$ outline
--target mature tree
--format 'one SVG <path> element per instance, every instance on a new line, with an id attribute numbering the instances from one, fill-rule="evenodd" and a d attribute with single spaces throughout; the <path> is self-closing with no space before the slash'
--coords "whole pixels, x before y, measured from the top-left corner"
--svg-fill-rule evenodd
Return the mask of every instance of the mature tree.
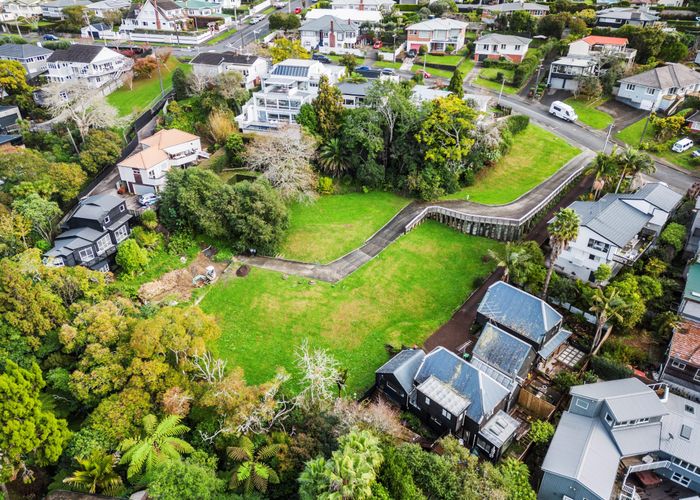
<path id="1" fill-rule="evenodd" d="M 385 176 L 384 168 L 379 164 L 379 157 L 384 149 L 385 141 L 380 120 L 380 115 L 370 108 L 363 107 L 347 110 L 343 117 L 338 144 L 348 165 L 348 170 L 354 173 L 357 181 L 367 186 L 379 186 L 383 183 Z M 319 153 L 319 160 L 323 166 L 324 159 L 331 152 L 323 145 Z"/>
<path id="2" fill-rule="evenodd" d="M 130 438 L 121 442 L 119 448 L 123 453 L 120 463 L 129 465 L 126 476 L 131 480 L 141 476 L 143 472 L 147 475 L 155 470 L 157 466 L 168 460 L 180 460 L 182 454 L 190 454 L 193 450 L 191 445 L 179 437 L 189 431 L 188 427 L 182 424 L 180 417 L 173 415 L 167 416 L 158 422 L 156 415 L 147 415 L 143 420 L 144 433 L 138 439 Z"/>
<path id="3" fill-rule="evenodd" d="M 292 40 L 282 37 L 276 39 L 273 44 L 269 49 L 270 55 L 272 59 L 272 63 L 275 64 L 290 58 L 297 59 L 310 59 L 311 55 L 301 44 L 301 40 Z"/>
<path id="4" fill-rule="evenodd" d="M 245 88 L 245 78 L 241 72 L 237 71 L 227 71 L 217 76 L 214 81 L 214 91 L 226 100 L 231 102 L 236 110 L 240 110 L 241 106 L 246 102 L 249 96 L 249 92 Z"/>
<path id="5" fill-rule="evenodd" d="M 590 75 L 590 76 L 582 75 L 577 77 L 578 85 L 574 95 L 578 98 L 590 101 L 600 98 L 603 92 L 603 88 L 598 77 Z"/>
<path id="6" fill-rule="evenodd" d="M 79 5 L 73 5 L 62 8 L 63 19 L 61 23 L 64 30 L 70 32 L 79 32 L 81 28 L 85 23 L 85 15 L 86 7 Z"/>
<path id="7" fill-rule="evenodd" d="M 535 18 L 527 11 L 515 11 L 509 16 L 507 16 L 510 31 L 518 33 L 531 33 L 535 29 L 537 22 Z"/>
<path id="8" fill-rule="evenodd" d="M 111 395 L 101 401 L 88 417 L 87 423 L 96 431 L 104 435 L 112 442 L 117 443 L 140 432 L 138 424 L 145 416 L 154 410 L 150 395 L 141 388 L 129 387 L 120 392 Z M 130 418 L 125 420 L 124 416 L 129 414 Z"/>
<path id="9" fill-rule="evenodd" d="M 318 123 L 314 108 L 312 104 L 306 103 L 300 106 L 299 113 L 296 118 L 296 122 L 304 128 L 308 132 L 312 134 L 318 134 Z"/>
<path id="10" fill-rule="evenodd" d="M 538 34 L 559 39 L 562 37 L 563 31 L 566 25 L 567 15 L 554 14 L 552 15 L 547 15 L 540 18 L 538 22 L 537 29 Z"/>
<path id="11" fill-rule="evenodd" d="M 150 79 L 153 75 L 158 67 L 159 63 L 156 57 L 150 56 L 142 57 L 138 59 L 134 62 L 132 70 L 134 75 L 134 79 L 138 80 L 145 79 Z"/>
<path id="12" fill-rule="evenodd" d="M 49 85 L 43 88 L 45 95 L 45 101 L 53 118 L 59 122 L 69 121 L 75 124 L 83 140 L 87 137 L 89 130 L 96 128 L 108 128 L 118 126 L 122 121 L 118 116 L 117 110 L 108 104 L 99 90 L 91 88 L 79 78 Z"/>
<path id="13" fill-rule="evenodd" d="M 503 272 L 502 281 L 509 282 L 511 273 L 515 274 L 517 270 L 529 261 L 530 257 L 529 253 L 523 248 L 508 241 L 501 252 L 492 249 L 488 250 L 488 255 L 492 260 L 496 262 L 496 267 L 503 268 Z"/>
<path id="14" fill-rule="evenodd" d="M 182 100 L 188 98 L 188 91 L 187 76 L 182 68 L 178 67 L 173 71 L 172 76 L 172 81 L 173 89 L 175 93 L 175 100 Z"/>
<path id="15" fill-rule="evenodd" d="M 366 105 L 378 112 L 382 120 L 382 124 L 385 134 L 385 168 L 388 163 L 388 155 L 389 151 L 393 145 L 397 128 L 406 117 L 418 115 L 415 105 L 411 99 L 410 89 L 406 86 L 399 85 L 393 82 L 385 82 L 377 81 L 371 87 L 367 94 Z"/>
<path id="16" fill-rule="evenodd" d="M 4 213 L 0 213 L 0 258 L 11 256 L 28 249 L 28 242 L 27 238 L 32 230 L 32 222 L 15 210 Z"/>
<path id="17" fill-rule="evenodd" d="M 594 289 L 589 310 L 596 315 L 596 327 L 594 337 L 591 346 L 591 354 L 595 356 L 602 343 L 602 336 L 603 330 L 608 320 L 613 319 L 618 321 L 622 321 L 622 315 L 628 305 L 620 298 L 618 290 L 610 286 L 606 290 L 598 288 Z"/>
<path id="18" fill-rule="evenodd" d="M 21 94 L 26 94 L 30 92 L 31 88 L 26 81 L 27 72 L 19 62 L 10 60 L 0 60 L 0 90 L 11 96 Z"/>
<path id="19" fill-rule="evenodd" d="M 280 451 L 280 444 L 265 444 L 257 448 L 248 437 L 244 436 L 239 441 L 238 446 L 227 448 L 227 454 L 237 465 L 231 476 L 230 486 L 236 489 L 241 487 L 246 495 L 250 495 L 255 490 L 263 493 L 267 492 L 268 483 L 279 484 L 279 477 L 276 471 L 268 464 Z"/>
<path id="20" fill-rule="evenodd" d="M 56 462 L 60 456 L 69 434 L 65 420 L 57 420 L 53 413 L 45 408 L 40 398 L 40 392 L 45 384 L 38 366 L 34 363 L 29 370 L 21 368 L 13 361 L 7 360 L 0 374 L 0 430 L 0 490 L 9 498 L 5 483 L 15 479 L 20 475 L 24 481 L 32 481 L 32 476 L 25 463 L 30 460 L 38 465 L 43 466 Z"/>
<path id="21" fill-rule="evenodd" d="M 51 163 L 50 172 L 46 172 L 46 179 L 52 184 L 54 193 L 53 197 L 58 201 L 64 204 L 73 200 L 77 197 L 84 184 L 87 182 L 87 175 L 77 163 Z"/>
<path id="22" fill-rule="evenodd" d="M 451 92 L 459 98 L 463 98 L 464 92 L 463 84 L 465 76 L 463 72 L 458 68 L 453 74 L 448 85 L 447 90 Z"/>
<path id="23" fill-rule="evenodd" d="M 641 174 L 641 173 L 648 174 L 655 172 L 656 168 L 654 162 L 649 155 L 645 153 L 630 147 L 628 147 L 622 154 L 618 155 L 618 161 L 621 166 L 621 174 L 615 190 L 616 194 L 619 190 L 622 182 L 627 172 L 631 172 L 634 176 Z"/>
<path id="24" fill-rule="evenodd" d="M 682 249 L 686 238 L 686 228 L 682 225 L 672 221 L 660 234 L 660 242 L 673 248 L 677 254 Z"/>
<path id="25" fill-rule="evenodd" d="M 596 176 L 593 184 L 594 196 L 597 199 L 600 193 L 605 186 L 612 178 L 618 174 L 619 170 L 618 154 L 614 150 L 612 154 L 607 154 L 603 152 L 598 153 L 594 161 L 589 164 L 585 173 L 588 175 L 593 174 Z"/>
<path id="26" fill-rule="evenodd" d="M 127 240 L 119 244 L 116 257 L 116 262 L 126 274 L 131 275 L 143 270 L 148 263 L 149 259 L 148 251 L 140 247 L 134 239 L 127 239 Z"/>
<path id="27" fill-rule="evenodd" d="M 92 130 L 86 138 L 82 146 L 82 150 L 80 154 L 80 163 L 84 170 L 90 174 L 94 174 L 106 167 L 114 165 L 120 157 L 122 152 L 121 145 L 122 141 L 118 134 L 109 130 Z"/>
<path id="28" fill-rule="evenodd" d="M 569 208 L 564 208 L 559 210 L 555 216 L 554 220 L 548 225 L 550 251 L 547 274 L 543 288 L 542 296 L 546 298 L 549 285 L 554 268 L 554 263 L 564 249 L 569 243 L 577 238 L 579 229 L 580 219 L 577 213 L 573 210 Z"/>
<path id="29" fill-rule="evenodd" d="M 340 60 L 340 64 L 346 68 L 347 76 L 351 76 L 357 66 L 357 61 L 354 55 L 349 53 L 343 55 Z"/>
<path id="30" fill-rule="evenodd" d="M 101 450 L 94 450 L 90 455 L 83 457 L 75 457 L 75 459 L 81 467 L 80 469 L 75 471 L 68 477 L 63 480 L 63 482 L 78 490 L 92 494 L 118 495 L 123 488 L 123 482 L 118 473 L 114 471 L 114 466 L 118 463 L 119 459 L 113 455 Z"/>
<path id="31" fill-rule="evenodd" d="M 662 60 L 668 62 L 678 62 L 682 61 L 687 57 L 689 50 L 687 45 L 682 41 L 680 37 L 673 33 L 667 33 L 665 38 L 659 50 L 658 57 Z"/>
<path id="32" fill-rule="evenodd" d="M 344 110 L 342 93 L 339 88 L 329 83 L 328 77 L 324 75 L 320 78 L 318 94 L 312 104 L 316 113 L 318 133 L 326 139 L 336 136 L 339 128 L 342 114 Z"/>
<path id="33" fill-rule="evenodd" d="M 292 14 L 288 14 L 280 12 L 270 14 L 269 21 L 270 29 L 275 30 L 282 29 L 280 30 L 289 31 L 295 30 L 299 28 L 301 23 L 299 16 Z"/>
<path id="34" fill-rule="evenodd" d="M 42 239 L 48 242 L 51 241 L 55 230 L 57 221 L 62 212 L 57 203 L 45 199 L 36 194 L 30 194 L 29 196 L 15 200 L 12 205 L 14 210 L 31 222 L 32 230 L 38 239 Z"/>
<path id="35" fill-rule="evenodd" d="M 340 367 L 340 363 L 330 354 L 326 351 L 321 349 L 312 349 L 305 340 L 297 351 L 296 356 L 296 363 L 299 370 L 302 374 L 301 383 L 302 388 L 297 397 L 300 406 L 307 411 L 321 411 L 329 408 L 344 385 L 344 374 Z"/>
<path id="36" fill-rule="evenodd" d="M 529 470 L 527 465 L 514 458 L 510 457 L 504 460 L 499 467 L 499 471 L 503 478 L 503 485 L 504 489 L 507 493 L 507 498 L 511 500 L 536 500 L 536 494 L 529 482 Z"/>
<path id="37" fill-rule="evenodd" d="M 315 197 L 315 190 L 317 183 L 316 176 L 310 166 L 310 160 L 315 152 L 315 142 L 304 134 L 292 135 L 284 133 L 272 136 L 257 136 L 251 142 L 246 153 L 246 162 L 250 168 L 262 172 L 262 176 L 286 199 L 307 199 Z"/>
<path id="38" fill-rule="evenodd" d="M 148 487 L 149 497 L 160 500 L 193 500 L 215 498 L 224 494 L 225 486 L 225 481 L 217 477 L 215 469 L 196 463 L 192 463 L 188 459 L 184 461 L 167 461 L 155 469 Z"/>
<path id="39" fill-rule="evenodd" d="M 656 58 L 663 45 L 667 35 L 664 32 L 660 27 L 643 27 L 627 24 L 616 31 L 616 36 L 626 37 L 629 41 L 628 46 L 637 50 L 636 62 L 639 64 L 644 64 L 648 63 L 650 58 Z"/>
<path id="40" fill-rule="evenodd" d="M 340 137 L 332 137 L 321 144 L 318 151 L 317 161 L 323 172 L 333 177 L 339 177 L 347 171 L 348 163 L 346 153 L 341 143 Z"/>

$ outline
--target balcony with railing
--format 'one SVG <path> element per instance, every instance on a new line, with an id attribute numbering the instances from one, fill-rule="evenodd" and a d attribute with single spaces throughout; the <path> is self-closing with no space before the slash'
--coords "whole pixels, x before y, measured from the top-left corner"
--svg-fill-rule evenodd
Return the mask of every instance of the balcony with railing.
<path id="1" fill-rule="evenodd" d="M 645 235 L 639 234 L 632 239 L 625 247 L 617 250 L 613 255 L 613 261 L 623 265 L 632 265 L 640 258 L 649 247 L 653 240 L 651 237 Z"/>

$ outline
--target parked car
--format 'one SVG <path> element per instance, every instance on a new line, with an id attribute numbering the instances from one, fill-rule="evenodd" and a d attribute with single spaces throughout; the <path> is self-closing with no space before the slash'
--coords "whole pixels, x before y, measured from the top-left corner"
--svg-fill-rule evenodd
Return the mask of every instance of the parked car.
<path id="1" fill-rule="evenodd" d="M 298 7 L 294 9 L 294 14 L 298 14 L 297 15 L 302 13 L 302 9 L 299 7 Z"/>
<path id="2" fill-rule="evenodd" d="M 368 66 L 359 66 L 355 68 L 355 71 L 370 71 L 372 68 Z"/>
<path id="3" fill-rule="evenodd" d="M 145 207 L 149 207 L 155 205 L 160 199 L 160 197 L 154 193 L 146 193 L 138 197 L 138 201 L 141 206 Z"/>
<path id="4" fill-rule="evenodd" d="M 252 17 L 251 17 L 249 21 L 249 24 L 253 25 L 258 23 L 265 19 L 265 16 L 261 15 L 257 15 Z"/>
<path id="5" fill-rule="evenodd" d="M 680 153 L 684 152 L 693 147 L 694 144 L 692 140 L 686 137 L 681 139 L 674 143 L 671 149 L 675 152 Z"/>
<path id="6" fill-rule="evenodd" d="M 326 56 L 322 54 L 316 53 L 312 55 L 312 59 L 321 62 L 325 64 L 329 64 L 333 62 Z"/>
<path id="7" fill-rule="evenodd" d="M 394 75 L 395 73 L 394 69 L 390 68 L 383 68 L 380 72 L 384 75 Z"/>
<path id="8" fill-rule="evenodd" d="M 700 149 L 696 150 L 690 155 L 694 158 L 700 157 Z"/>
<path id="9" fill-rule="evenodd" d="M 433 78 L 432 77 L 432 75 L 426 71 L 421 70 L 416 73 L 418 76 L 422 76 L 422 78 L 427 79 Z"/>
<path id="10" fill-rule="evenodd" d="M 414 58 L 417 56 L 417 52 L 416 49 L 411 49 L 407 52 L 407 56 L 410 58 Z"/>
<path id="11" fill-rule="evenodd" d="M 59 38 L 52 34 L 46 34 L 41 38 L 46 41 L 58 41 L 59 39 Z"/>
<path id="12" fill-rule="evenodd" d="M 561 119 L 572 122 L 576 121 L 578 117 L 574 110 L 571 106 L 560 101 L 554 101 L 550 106 L 549 113 Z"/>
<path id="13" fill-rule="evenodd" d="M 285 7 L 287 5 L 286 2 L 280 1 L 276 1 L 278 2 L 274 2 L 273 5 L 276 9 L 281 9 Z"/>
<path id="14" fill-rule="evenodd" d="M 383 47 L 383 42 L 380 40 L 375 40 L 373 46 L 374 49 L 379 49 Z"/>

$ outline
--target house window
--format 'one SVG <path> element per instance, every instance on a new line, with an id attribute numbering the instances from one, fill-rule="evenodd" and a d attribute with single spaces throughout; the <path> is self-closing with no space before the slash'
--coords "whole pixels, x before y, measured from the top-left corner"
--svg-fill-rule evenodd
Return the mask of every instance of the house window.
<path id="1" fill-rule="evenodd" d="M 104 273 L 109 272 L 109 265 L 110 264 L 106 263 L 98 269 L 96 270 Z"/>
<path id="2" fill-rule="evenodd" d="M 614 421 L 613 417 L 608 413 L 606 413 L 605 416 L 605 420 L 607 424 L 613 426 Z"/>
<path id="3" fill-rule="evenodd" d="M 515 45 L 515 49 L 514 50 L 516 51 L 520 51 L 521 47 L 521 45 Z"/>
<path id="4" fill-rule="evenodd" d="M 700 369 L 698 369 L 695 374 L 693 378 L 694 381 L 700 381 Z"/>
<path id="5" fill-rule="evenodd" d="M 150 170 L 148 170 L 148 178 L 151 179 L 155 179 L 156 177 L 156 173 L 154 169 Z"/>
<path id="6" fill-rule="evenodd" d="M 595 260 L 593 261 L 597 260 L 597 258 L 594 254 L 589 254 L 589 260 Z"/>
<path id="7" fill-rule="evenodd" d="M 685 411 L 691 414 L 693 414 L 695 413 L 695 409 L 694 406 L 687 404 L 685 406 Z"/>
<path id="8" fill-rule="evenodd" d="M 425 402 L 428 406 L 429 405 L 431 404 L 431 400 L 427 397 L 425 397 Z"/>
<path id="9" fill-rule="evenodd" d="M 576 406 L 584 410 L 587 410 L 589 407 L 589 402 L 585 400 L 578 398 L 577 398 L 576 402 Z"/>
<path id="10" fill-rule="evenodd" d="M 682 425 L 680 432 L 681 439 L 682 438 L 689 441 L 692 433 L 692 427 L 691 427 L 687 425 Z"/>
<path id="11" fill-rule="evenodd" d="M 444 409 L 442 409 L 442 416 L 445 417 L 449 422 L 451 419 L 451 413 Z"/>
<path id="12" fill-rule="evenodd" d="M 124 212 L 126 208 L 125 209 L 125 204 L 123 204 L 119 206 L 119 210 L 120 212 Z"/>
<path id="13" fill-rule="evenodd" d="M 690 478 L 684 476 L 678 473 L 673 472 L 675 473 L 672 474 L 671 480 L 685 487 L 689 486 L 690 482 Z"/>
<path id="14" fill-rule="evenodd" d="M 686 366 L 686 364 L 682 362 L 678 361 L 674 359 L 671 363 L 671 366 L 679 370 L 684 370 Z"/>
<path id="15" fill-rule="evenodd" d="M 633 91 L 635 90 L 636 86 L 633 84 L 626 84 L 626 90 Z"/>
<path id="16" fill-rule="evenodd" d="M 88 247 L 83 249 L 79 251 L 79 256 L 81 260 L 81 261 L 86 262 L 92 260 L 95 256 L 92 248 Z"/>
<path id="17" fill-rule="evenodd" d="M 649 422 L 649 418 L 645 418 L 647 417 L 643 418 L 640 418 L 637 422 L 638 424 L 642 424 L 647 423 Z"/>
<path id="18" fill-rule="evenodd" d="M 105 224 L 109 224 L 110 220 L 110 217 L 109 216 L 105 216 L 104 219 L 103 223 Z"/>
<path id="19" fill-rule="evenodd" d="M 128 237 L 128 231 L 127 226 L 126 224 L 116 229 L 118 230 L 114 231 L 114 236 L 117 243 L 121 242 L 122 241 Z"/>
<path id="20" fill-rule="evenodd" d="M 646 90 L 646 94 L 650 95 L 654 95 L 656 89 L 652 88 L 647 88 Z"/>
<path id="21" fill-rule="evenodd" d="M 47 263 L 52 266 L 55 267 L 63 267 L 64 265 L 64 261 L 62 257 L 55 257 L 53 258 L 49 258 L 48 262 Z"/>
<path id="22" fill-rule="evenodd" d="M 112 246 L 111 239 L 109 235 L 105 235 L 97 241 L 96 245 L 97 245 L 98 254 L 102 254 L 103 253 L 109 248 Z"/>
<path id="23" fill-rule="evenodd" d="M 500 48 L 502 49 L 500 50 L 505 50 L 506 48 L 506 44 L 501 44 Z"/>

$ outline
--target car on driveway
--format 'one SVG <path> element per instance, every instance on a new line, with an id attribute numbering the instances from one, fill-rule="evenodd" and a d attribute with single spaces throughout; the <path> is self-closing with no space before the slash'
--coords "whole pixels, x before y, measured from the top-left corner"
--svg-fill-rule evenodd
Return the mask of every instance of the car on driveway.
<path id="1" fill-rule="evenodd" d="M 383 68 L 380 72 L 384 75 L 394 75 L 395 73 L 394 69 L 390 68 Z"/>
<path id="2" fill-rule="evenodd" d="M 253 25 L 258 23 L 264 20 L 265 18 L 265 16 L 261 15 L 258 15 L 251 17 L 249 21 L 249 24 Z"/>
<path id="3" fill-rule="evenodd" d="M 692 140 L 686 137 L 686 138 L 681 139 L 674 143 L 671 149 L 675 152 L 680 153 L 684 152 L 693 147 L 694 144 Z"/>
<path id="4" fill-rule="evenodd" d="M 298 7 L 294 9 L 294 14 L 298 14 L 297 15 L 302 13 L 302 9 L 299 7 Z"/>
<path id="5" fill-rule="evenodd" d="M 332 62 L 328 57 L 322 54 L 317 53 L 312 55 L 312 60 L 315 60 L 325 64 L 331 64 Z"/>
<path id="6" fill-rule="evenodd" d="M 415 49 L 411 49 L 407 52 L 407 56 L 410 58 L 415 58 L 417 54 L 417 52 Z"/>
<path id="7" fill-rule="evenodd" d="M 160 197 L 154 193 L 148 193 L 138 196 L 138 201 L 141 206 L 145 207 L 149 207 L 155 205 L 160 199 Z"/>
<path id="8" fill-rule="evenodd" d="M 383 42 L 380 40 L 375 40 L 373 46 L 374 49 L 379 49 L 383 47 Z"/>
<path id="9" fill-rule="evenodd" d="M 59 39 L 59 38 L 52 34 L 47 34 L 43 35 L 42 39 L 46 41 L 58 41 Z"/>
<path id="10" fill-rule="evenodd" d="M 357 71 L 370 71 L 372 68 L 368 66 L 366 66 L 362 65 L 364 66 L 359 66 L 354 69 Z"/>

